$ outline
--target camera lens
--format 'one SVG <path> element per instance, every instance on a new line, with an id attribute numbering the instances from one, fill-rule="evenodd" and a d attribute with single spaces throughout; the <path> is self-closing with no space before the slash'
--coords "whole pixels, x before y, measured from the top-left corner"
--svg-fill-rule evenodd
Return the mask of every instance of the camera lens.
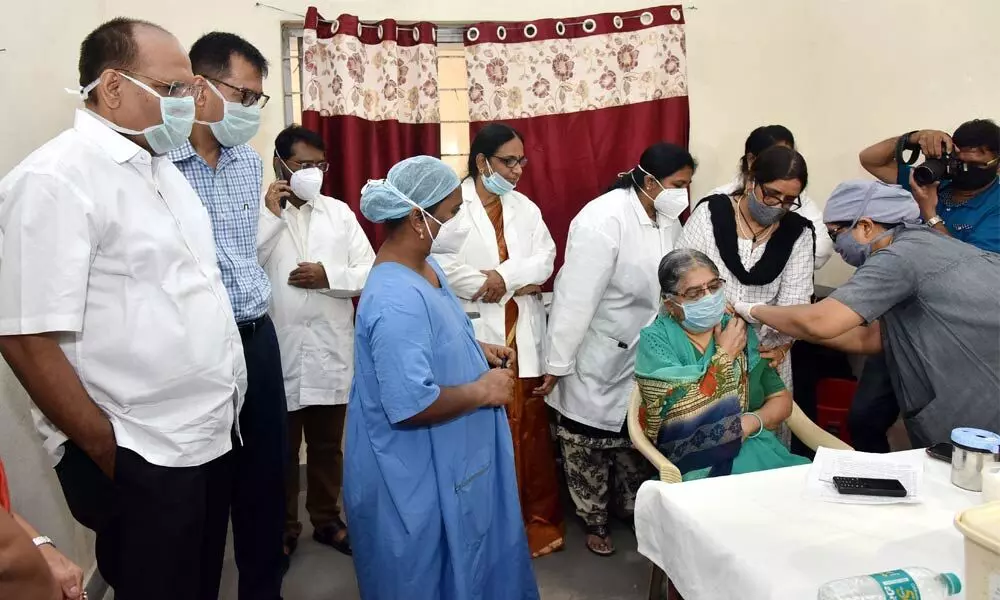
<path id="1" fill-rule="evenodd" d="M 945 161 L 938 159 L 927 159 L 924 163 L 913 168 L 913 177 L 918 185 L 925 186 L 940 180 L 944 177 L 947 171 L 947 165 Z"/>

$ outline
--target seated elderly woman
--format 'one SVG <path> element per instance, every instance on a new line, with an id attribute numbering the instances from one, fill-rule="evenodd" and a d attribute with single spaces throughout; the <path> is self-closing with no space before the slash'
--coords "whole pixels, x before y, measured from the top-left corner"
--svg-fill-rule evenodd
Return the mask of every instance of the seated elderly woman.
<path id="1" fill-rule="evenodd" d="M 683 249 L 670 252 L 662 259 L 658 271 L 664 308 L 661 315 L 641 332 L 636 363 L 636 375 L 643 401 L 639 416 L 640 425 L 662 454 L 678 467 L 685 480 L 766 470 L 808 463 L 807 459 L 791 454 L 773 433 L 792 412 L 792 398 L 775 369 L 759 356 L 757 334 L 739 318 L 726 315 L 725 281 L 719 277 L 719 270 L 709 257 L 697 250 Z"/>

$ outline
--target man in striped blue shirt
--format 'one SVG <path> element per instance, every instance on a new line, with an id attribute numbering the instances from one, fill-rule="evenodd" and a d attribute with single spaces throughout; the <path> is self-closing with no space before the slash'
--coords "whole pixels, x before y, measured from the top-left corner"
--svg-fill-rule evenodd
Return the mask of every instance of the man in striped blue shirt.
<path id="1" fill-rule="evenodd" d="M 204 88 L 196 98 L 197 120 L 188 143 L 169 155 L 200 197 L 211 219 L 219 266 L 241 334 L 248 375 L 248 388 L 238 423 L 238 435 L 243 441 L 236 454 L 232 501 L 232 516 L 236 563 L 239 571 L 239 600 L 279 600 L 284 567 L 283 532 L 285 513 L 284 487 L 287 446 L 287 416 L 281 363 L 275 329 L 267 314 L 271 291 L 269 279 L 257 261 L 257 244 L 273 232 L 258 232 L 262 183 L 262 160 L 247 143 L 258 130 L 261 109 L 269 98 L 261 92 L 263 79 L 267 74 L 268 62 L 252 44 L 233 34 L 214 32 L 201 37 L 190 49 L 191 66 Z M 276 218 L 266 221 L 279 232 L 281 221 Z M 273 201 L 267 208 L 277 216 L 281 210 Z"/>

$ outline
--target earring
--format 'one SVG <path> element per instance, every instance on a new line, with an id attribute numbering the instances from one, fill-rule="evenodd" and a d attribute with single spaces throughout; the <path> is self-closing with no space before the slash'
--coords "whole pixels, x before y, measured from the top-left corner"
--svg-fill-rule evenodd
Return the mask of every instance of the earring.
<path id="1" fill-rule="evenodd" d="M 423 232 L 420 232 L 419 235 L 419 239 L 422 240 L 424 239 L 424 235 Z"/>

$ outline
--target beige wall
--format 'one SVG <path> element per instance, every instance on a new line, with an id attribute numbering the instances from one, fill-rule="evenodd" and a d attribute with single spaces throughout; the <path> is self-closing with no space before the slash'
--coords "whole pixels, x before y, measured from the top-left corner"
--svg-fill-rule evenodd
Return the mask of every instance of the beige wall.
<path id="1" fill-rule="evenodd" d="M 976 116 L 999 117 L 1000 80 L 996 60 L 1000 53 L 1000 0 L 732 0 L 688 0 L 699 8 L 687 13 L 692 135 L 692 149 L 701 163 L 694 190 L 695 198 L 732 176 L 747 132 L 759 124 L 779 122 L 793 129 L 812 170 L 810 194 L 821 202 L 839 180 L 861 175 L 855 158 L 862 145 L 915 128 L 933 127 L 951 130 L 964 119 Z M 280 65 L 280 23 L 298 17 L 254 6 L 253 0 L 52 0 L 42 5 L 6 1 L 0 25 L 0 75 L 0 175 L 70 122 L 74 99 L 61 91 L 76 82 L 77 48 L 85 33 L 101 21 L 121 14 L 149 19 L 176 33 L 185 45 L 211 29 L 231 30 L 245 36 L 270 58 L 274 68 L 265 90 L 274 98 L 255 144 L 264 156 L 271 152 L 270 142 L 283 126 Z M 77 532 L 62 509 L 62 501 L 26 419 L 26 399 L 6 369 L 0 372 L 0 454 L 9 464 L 18 505 L 45 530 L 71 542 L 71 554 L 80 555 Z M 511 0 L 493 3 L 446 0 L 346 0 L 316 2 L 327 17 L 348 11 L 367 19 L 431 20 L 443 23 L 482 20 L 521 20 L 633 9 L 656 4 L 648 0 L 549 0 L 543 3 Z M 836 258 L 820 275 L 821 282 L 838 283 L 846 277 L 848 269 Z M 305 1 L 269 0 L 296 12 L 305 12 Z"/>

